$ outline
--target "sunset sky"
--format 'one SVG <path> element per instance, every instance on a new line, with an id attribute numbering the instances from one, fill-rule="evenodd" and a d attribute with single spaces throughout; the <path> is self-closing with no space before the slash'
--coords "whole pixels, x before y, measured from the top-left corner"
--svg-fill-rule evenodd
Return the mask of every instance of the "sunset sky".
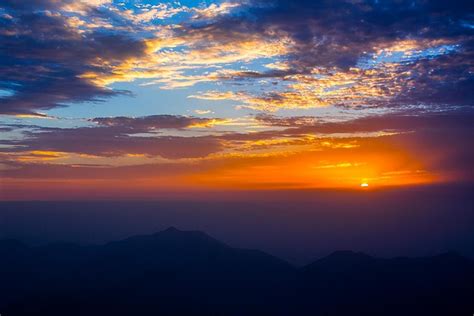
<path id="1" fill-rule="evenodd" d="M 183 1 L 175 2 L 107 0 L 3 0 L 0 4 L 0 199 L 50 199 L 100 197 L 150 197 L 175 192 L 207 192 L 241 190 L 345 189 L 366 190 L 420 185 L 472 183 L 474 179 L 474 1 L 353 0 Z"/>

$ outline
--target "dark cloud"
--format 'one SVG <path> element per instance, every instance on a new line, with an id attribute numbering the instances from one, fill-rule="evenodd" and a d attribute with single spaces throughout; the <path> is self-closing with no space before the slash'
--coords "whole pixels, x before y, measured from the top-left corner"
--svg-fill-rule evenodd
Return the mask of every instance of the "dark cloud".
<path id="1" fill-rule="evenodd" d="M 193 126 L 198 124 L 204 126 L 213 122 L 213 119 L 170 115 L 154 115 L 136 118 L 128 117 L 117 117 L 95 118 L 91 120 L 91 121 L 103 126 L 111 127 L 128 132 L 145 132 L 157 129 L 179 129 Z"/>
<path id="2" fill-rule="evenodd" d="M 353 139 L 362 140 L 366 138 L 370 139 L 377 134 L 368 135 L 368 133 L 388 132 L 401 139 L 418 139 L 412 135 L 423 135 L 427 138 L 431 137 L 432 149 L 441 152 L 446 145 L 438 135 L 445 133 L 445 138 L 451 137 L 456 139 L 467 146 L 459 146 L 459 156 L 471 157 L 472 151 L 468 145 L 474 135 L 474 111 L 464 109 L 463 111 L 459 110 L 447 111 L 437 113 L 414 111 L 381 115 L 375 115 L 346 121 L 326 122 L 305 116 L 283 117 L 265 114 L 257 115 L 256 119 L 261 123 L 268 126 L 283 127 L 287 128 L 251 133 L 230 133 L 215 137 L 227 141 L 256 141 L 283 138 L 294 139 L 296 143 L 301 143 L 301 137 L 312 135 L 318 144 L 320 140 L 339 139 L 334 134 L 342 135 L 346 140 Z M 438 138 L 440 140 L 435 147 Z M 423 145 L 422 140 L 419 145 Z"/>
<path id="3" fill-rule="evenodd" d="M 131 34 L 107 31 L 93 31 L 80 33 L 66 22 L 67 17 L 56 12 L 44 11 L 46 9 L 53 9 L 66 2 L 41 0 L 24 5 L 23 1 L 13 1 L 1 2 L 0 7 L 6 8 L 8 15 L 0 16 L 0 89 L 11 91 L 10 95 L 0 97 L 0 114 L 30 114 L 41 109 L 45 110 L 75 102 L 96 101 L 125 91 L 116 91 L 99 86 L 83 76 L 87 73 L 106 75 L 112 74 L 114 67 L 129 58 L 143 56 L 145 47 L 143 41 L 132 38 Z"/>
<path id="4" fill-rule="evenodd" d="M 96 127 L 69 129 L 43 128 L 28 133 L 27 138 L 17 141 L 2 141 L 4 145 L 14 145 L 18 147 L 3 148 L 4 159 L 3 164 L 10 167 L 0 172 L 5 177 L 40 177 L 107 178 L 118 178 L 129 175 L 139 177 L 151 174 L 176 174 L 193 172 L 222 167 L 228 168 L 229 164 L 236 163 L 235 168 L 245 168 L 260 164 L 264 165 L 281 159 L 296 159 L 300 154 L 312 156 L 317 161 L 334 159 L 334 155 L 357 157 L 373 156 L 376 152 L 394 154 L 407 152 L 423 161 L 424 167 L 431 172 L 440 174 L 456 181 L 474 182 L 474 171 L 472 164 L 474 153 L 471 143 L 474 136 L 474 113 L 466 110 L 435 113 L 411 112 L 373 116 L 341 122 L 323 122 L 307 117 L 279 117 L 267 115 L 260 115 L 256 118 L 263 124 L 270 126 L 287 127 L 282 129 L 251 133 L 228 133 L 221 135 L 195 137 L 141 136 L 132 135 L 159 128 L 178 128 L 191 122 L 192 118 L 177 117 L 178 124 L 168 117 L 154 116 L 147 118 L 110 118 L 108 122 L 104 120 Z M 33 161 L 25 161 L 17 160 L 15 154 L 21 154 L 30 151 L 45 151 L 37 158 L 44 158 L 49 155 L 47 151 L 55 151 L 111 157 L 116 157 L 128 154 L 141 154 L 149 156 L 159 156 L 172 159 L 183 158 L 200 158 L 227 150 L 231 150 L 241 142 L 268 140 L 286 138 L 285 146 L 304 145 L 319 147 L 321 142 L 350 142 L 358 146 L 350 149 L 336 147 L 302 153 L 294 153 L 294 158 L 283 156 L 258 157 L 242 155 L 200 160 L 190 164 L 179 162 L 172 165 L 163 164 L 122 167 L 112 166 L 39 164 Z M 376 133 L 384 131 L 397 132 L 392 134 L 364 135 L 364 133 Z M 315 136 L 308 140 L 307 135 Z"/>
<path id="5" fill-rule="evenodd" d="M 474 8 L 472 1 L 457 1 L 453 2 L 437 1 L 414 1 L 408 0 L 386 1 L 371 1 L 327 0 L 319 1 L 301 0 L 291 1 L 278 0 L 274 1 L 252 1 L 246 18 L 232 19 L 224 19 L 213 26 L 220 29 L 225 24 L 231 33 L 233 28 L 258 32 L 271 36 L 289 36 L 296 44 L 296 52 L 288 57 L 294 67 L 303 69 L 308 65 L 311 69 L 315 66 L 330 67 L 334 66 L 343 68 L 356 65 L 360 58 L 374 51 L 374 46 L 382 47 L 394 41 L 402 39 L 454 39 L 465 40 L 474 33 L 464 25 L 463 21 L 471 21 Z"/>
<path id="6" fill-rule="evenodd" d="M 286 128 L 282 130 L 273 130 L 247 134 L 241 133 L 227 133 L 223 135 L 214 135 L 195 137 L 164 136 L 159 134 L 161 129 L 183 129 L 197 124 L 202 125 L 211 123 L 212 119 L 166 115 L 158 115 L 134 118 L 124 117 L 98 118 L 90 120 L 97 123 L 97 127 L 65 128 L 38 128 L 24 132 L 25 138 L 20 140 L 4 140 L 2 144 L 15 147 L 6 147 L 1 151 L 8 153 L 31 151 L 55 151 L 111 157 L 122 156 L 128 154 L 141 154 L 151 156 L 159 156 L 173 159 L 203 157 L 224 149 L 223 142 L 230 141 L 237 142 L 241 141 L 264 140 L 279 138 L 296 138 L 311 134 L 326 137 L 336 133 L 346 133 L 348 138 L 353 133 L 365 133 L 385 131 L 408 132 L 414 132 L 419 133 L 428 131 L 430 135 L 437 130 L 449 134 L 454 133 L 463 139 L 472 134 L 472 124 L 474 117 L 472 111 L 454 111 L 438 113 L 407 113 L 373 116 L 341 122 L 320 122 L 315 118 L 306 116 L 300 117 L 279 117 L 265 114 L 257 115 L 256 119 L 265 125 Z M 465 134 L 458 135 L 461 130 Z"/>
<path id="7" fill-rule="evenodd" d="M 269 1 L 244 1 L 241 9 L 230 15 L 225 15 L 207 22 L 192 22 L 174 30 L 185 38 L 199 38 L 203 41 L 191 49 L 199 49 L 210 43 L 216 45 L 242 41 L 251 37 L 272 40 L 291 39 L 291 50 L 283 59 L 289 64 L 289 70 L 271 70 L 267 72 L 247 71 L 225 75 L 220 79 L 263 78 L 279 78 L 296 74 L 310 74 L 313 68 L 346 70 L 357 65 L 364 58 L 369 58 L 377 49 L 389 47 L 401 40 L 411 40 L 429 43 L 436 42 L 457 45 L 459 49 L 441 57 L 425 57 L 400 66 L 399 73 L 410 73 L 409 77 L 398 83 L 402 91 L 394 96 L 391 104 L 435 103 L 472 105 L 474 33 L 473 24 L 474 4 L 470 1 L 410 1 L 406 0 L 374 1 L 325 0 L 321 1 L 298 0 L 294 1 L 273 0 Z M 8 91 L 9 95 L 0 96 L 0 114 L 31 114 L 39 110 L 45 110 L 75 102 L 98 101 L 124 91 L 111 90 L 86 78 L 84 74 L 92 73 L 100 77 L 114 76 L 115 67 L 127 59 L 144 57 L 146 48 L 143 35 L 127 21 L 112 11 L 105 11 L 83 4 L 81 8 L 90 17 L 103 17 L 114 23 L 115 30 L 99 28 L 82 33 L 68 23 L 66 14 L 61 14 L 62 7 L 76 6 L 82 2 L 46 0 L 20 1 L 5 0 L 0 6 L 6 14 L 0 16 L 0 89 Z"/>
<path id="8" fill-rule="evenodd" d="M 285 78 L 290 75 L 301 74 L 311 74 L 316 67 L 322 72 L 346 71 L 351 67 L 358 67 L 362 61 L 371 59 L 378 50 L 390 47 L 407 39 L 421 44 L 416 50 L 443 45 L 455 45 L 458 49 L 436 56 L 423 54 L 409 61 L 398 62 L 396 70 L 391 69 L 397 77 L 382 84 L 387 86 L 387 97 L 390 86 L 396 84 L 399 91 L 386 102 L 376 99 L 367 101 L 367 105 L 392 106 L 421 103 L 455 105 L 473 105 L 474 33 L 474 3 L 470 1 L 414 1 L 410 0 L 376 1 L 325 0 L 321 1 L 298 0 L 294 1 L 277 0 L 245 2 L 246 10 L 240 10 L 237 16 L 225 16 L 211 24 L 183 30 L 183 32 L 206 32 L 208 38 L 219 42 L 240 41 L 242 36 L 250 34 L 272 40 L 290 38 L 292 42 L 290 53 L 283 58 L 288 65 L 288 70 L 246 71 L 224 74 L 220 79 L 231 80 L 269 78 Z M 351 102 L 339 102 L 335 104 L 343 106 Z"/>
<path id="9" fill-rule="evenodd" d="M 204 124 L 211 121 L 210 119 L 165 115 L 152 116 L 136 118 L 117 117 L 109 118 L 98 118 L 91 120 L 98 123 L 97 127 L 65 128 L 37 128 L 24 133 L 25 138 L 21 140 L 2 141 L 3 145 L 14 146 L 1 150 L 5 152 L 32 151 L 54 151 L 110 157 L 122 156 L 129 154 L 140 154 L 150 156 L 159 156 L 174 159 L 203 157 L 220 150 L 222 146 L 218 139 L 210 136 L 194 137 L 162 136 L 156 134 L 150 135 L 136 135 L 163 129 L 179 129 L 191 126 L 195 124 Z"/>
<path id="10" fill-rule="evenodd" d="M 89 164 L 85 165 L 38 164 L 32 163 L 26 163 L 10 162 L 11 169 L 0 170 L 0 174 L 6 178 L 10 177 L 15 178 L 46 179 L 50 178 L 63 179 L 126 179 L 132 177 L 145 178 L 151 175 L 162 176 L 167 176 L 180 174 L 193 169 L 188 165 L 175 163 L 161 164 L 148 164 L 129 166 L 106 166 L 102 165 L 98 166 Z"/>
<path id="11" fill-rule="evenodd" d="M 434 104 L 457 105 L 463 105 L 474 106 L 474 41 L 469 48 L 465 48 L 456 54 L 440 56 L 439 58 L 421 60 L 413 65 L 402 67 L 400 71 L 410 72 L 410 76 L 403 83 L 403 88 L 402 93 L 398 94 L 391 102 L 395 105 L 400 104 Z"/>
<path id="12" fill-rule="evenodd" d="M 74 3 L 74 0 L 59 0 L 61 1 L 53 0 L 35 0 L 23 1 L 9 0 L 2 1 L 2 7 L 12 9 L 18 11 L 26 11 L 41 10 L 45 10 L 58 9 L 62 5 L 70 4 Z"/>
<path id="13" fill-rule="evenodd" d="M 474 112 L 470 110 L 435 113 L 421 113 L 417 111 L 400 113 L 370 116 L 347 121 L 333 122 L 322 122 L 308 120 L 308 117 L 279 117 L 271 115 L 257 115 L 256 119 L 265 124 L 273 126 L 289 126 L 290 128 L 280 131 L 274 132 L 286 135 L 299 135 L 311 133 L 320 133 L 324 134 L 341 133 L 356 133 L 386 131 L 399 131 L 403 132 L 418 131 L 425 129 L 455 129 L 470 128 L 474 129 L 473 125 L 474 119 Z"/>
<path id="14" fill-rule="evenodd" d="M 92 119 L 99 125 L 95 127 L 87 127 L 63 129 L 55 128 L 42 128 L 25 133 L 25 139 L 19 140 L 2 141 L 4 145 L 15 145 L 19 147 L 4 148 L 2 152 L 33 151 L 37 150 L 46 151 L 55 151 L 111 157 L 120 156 L 128 154 L 140 154 L 174 159 L 179 158 L 191 158 L 204 157 L 212 153 L 218 152 L 224 149 L 223 141 L 241 141 L 264 140 L 279 138 L 296 138 L 310 134 L 323 137 L 332 137 L 331 134 L 346 134 L 348 138 L 365 136 L 354 136 L 350 134 L 388 131 L 399 132 L 403 134 L 432 136 L 432 142 L 436 142 L 440 133 L 445 134 L 445 138 L 450 135 L 464 142 L 474 136 L 474 131 L 472 123 L 474 119 L 474 112 L 465 110 L 464 112 L 456 111 L 437 113 L 404 113 L 373 116 L 341 122 L 320 122 L 316 119 L 309 117 L 279 117 L 268 115 L 259 115 L 255 118 L 265 125 L 287 128 L 280 130 L 273 130 L 247 134 L 239 133 L 227 133 L 223 135 L 214 135 L 195 137 L 165 136 L 160 135 L 160 129 L 180 129 L 199 124 L 209 123 L 210 119 L 167 115 L 160 115 L 136 118 L 118 117 Z M 442 147 L 448 145 L 442 142 L 438 145 Z M 412 135 L 407 139 L 415 139 Z"/>
<path id="15" fill-rule="evenodd" d="M 309 116 L 284 117 L 279 117 L 272 115 L 264 113 L 260 113 L 255 116 L 256 120 L 267 125 L 273 126 L 286 127 L 291 127 L 304 126 L 313 125 L 317 121 L 315 117 Z"/>

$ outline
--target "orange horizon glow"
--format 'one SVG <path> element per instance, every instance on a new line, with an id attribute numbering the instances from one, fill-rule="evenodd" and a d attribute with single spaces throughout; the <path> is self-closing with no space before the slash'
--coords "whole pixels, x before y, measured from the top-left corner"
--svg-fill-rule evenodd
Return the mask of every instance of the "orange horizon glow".
<path id="1" fill-rule="evenodd" d="M 159 165 L 150 165 L 142 171 L 143 166 L 115 168 L 121 172 L 117 173 L 112 169 L 95 170 L 89 167 L 66 167 L 65 172 L 74 172 L 66 179 L 56 178 L 52 175 L 45 179 L 25 178 L 21 179 L 5 178 L 0 182 L 0 196 L 10 199 L 14 196 L 21 197 L 20 191 L 26 200 L 30 197 L 23 192 L 31 192 L 36 199 L 42 194 L 46 197 L 53 198 L 64 195 L 70 197 L 87 195 L 91 197 L 104 195 L 143 196 L 152 197 L 160 192 L 185 192 L 267 190 L 345 189 L 380 189 L 394 187 L 405 187 L 434 184 L 448 182 L 449 178 L 428 171 L 422 161 L 407 151 L 380 140 L 373 140 L 357 148 L 329 148 L 322 150 L 291 153 L 278 153 L 273 155 L 225 157 L 216 157 L 207 161 L 188 162 L 186 168 L 165 174 L 157 169 Z M 48 152 L 27 153 L 29 158 L 41 158 L 43 164 L 52 164 L 65 157 L 62 153 Z M 169 165 L 163 169 L 182 168 L 185 163 Z M 98 171 L 105 172 L 102 176 Z M 93 159 L 87 156 L 83 159 Z M 18 157 L 23 160 L 27 158 Z"/>

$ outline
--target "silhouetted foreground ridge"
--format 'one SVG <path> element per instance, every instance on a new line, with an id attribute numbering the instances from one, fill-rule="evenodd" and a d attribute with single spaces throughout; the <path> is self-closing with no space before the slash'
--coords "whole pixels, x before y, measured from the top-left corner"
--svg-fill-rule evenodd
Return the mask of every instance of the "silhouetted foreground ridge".
<path id="1" fill-rule="evenodd" d="M 3 316 L 28 315 L 241 315 L 472 315 L 474 311 L 474 264 L 469 259 L 450 253 L 432 257 L 412 258 L 378 259 L 365 254 L 346 251 L 336 252 L 302 268 L 296 268 L 284 261 L 259 251 L 232 248 L 201 232 L 170 229 L 148 236 L 137 236 L 99 246 L 82 246 L 64 243 L 38 247 L 30 247 L 14 240 L 0 240 L 0 312 Z"/>

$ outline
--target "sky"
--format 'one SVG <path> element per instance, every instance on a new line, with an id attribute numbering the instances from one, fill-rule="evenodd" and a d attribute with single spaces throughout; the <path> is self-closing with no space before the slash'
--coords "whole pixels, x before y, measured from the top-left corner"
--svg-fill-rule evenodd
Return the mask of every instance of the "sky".
<path id="1" fill-rule="evenodd" d="M 420 186 L 459 185 L 473 182 L 474 132 L 474 3 L 470 1 L 297 0 L 185 1 L 178 2 L 106 0 L 5 0 L 0 3 L 0 200 L 32 200 L 116 198 L 152 198 L 208 192 L 327 189 L 332 190 L 367 190 Z"/>

